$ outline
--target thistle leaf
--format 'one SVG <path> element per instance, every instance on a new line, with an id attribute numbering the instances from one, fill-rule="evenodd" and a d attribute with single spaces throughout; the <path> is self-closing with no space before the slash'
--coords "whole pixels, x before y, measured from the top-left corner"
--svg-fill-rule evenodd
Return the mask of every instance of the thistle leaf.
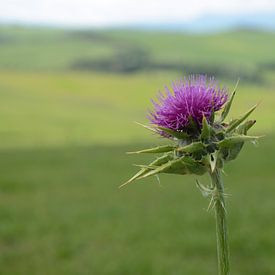
<path id="1" fill-rule="evenodd" d="M 142 179 L 151 176 L 161 173 L 173 173 L 180 171 L 178 170 L 182 170 L 183 175 L 184 174 L 188 173 L 188 171 L 186 168 L 185 170 L 183 169 L 182 160 L 184 157 L 173 160 L 171 160 L 164 164 L 160 166 L 156 169 L 149 171 L 141 176 L 140 176 L 136 179 Z"/>
<path id="2" fill-rule="evenodd" d="M 229 147 L 235 144 L 247 141 L 254 141 L 261 137 L 259 136 L 255 136 L 239 135 L 235 135 L 226 138 L 218 142 L 217 141 L 217 145 L 221 148 Z"/>
<path id="3" fill-rule="evenodd" d="M 197 162 L 190 157 L 183 156 L 183 157 L 173 160 L 167 162 L 156 169 L 149 171 L 145 174 L 137 178 L 137 179 L 141 179 L 161 173 L 175 174 L 179 174 L 183 175 L 188 174 L 193 174 L 202 175 L 206 170 L 204 166 L 201 163 Z"/>
<path id="4" fill-rule="evenodd" d="M 238 127 L 251 113 L 255 110 L 258 105 L 257 103 L 255 106 L 254 106 L 241 117 L 238 119 L 232 122 L 232 124 L 230 124 L 226 130 L 227 134 L 228 133 L 232 131 Z"/>
<path id="5" fill-rule="evenodd" d="M 182 147 L 177 148 L 176 151 L 181 152 L 192 153 L 196 151 L 200 151 L 204 149 L 205 147 L 203 143 L 201 142 L 194 142 L 192 143 Z"/>
<path id="6" fill-rule="evenodd" d="M 184 163 L 188 169 L 190 174 L 202 175 L 207 171 L 206 166 L 202 163 L 198 161 L 195 161 L 193 158 L 189 157 L 185 157 L 183 160 Z"/>
<path id="7" fill-rule="evenodd" d="M 188 134 L 184 132 L 175 131 L 171 129 L 163 127 L 160 127 L 160 126 L 156 128 L 166 133 L 167 134 L 172 136 L 178 139 L 186 139 L 188 138 Z"/>
<path id="8" fill-rule="evenodd" d="M 231 147 L 225 147 L 220 149 L 221 155 L 222 155 L 222 159 L 226 161 L 231 161 L 235 159 L 239 154 L 244 144 L 244 142 L 240 142 L 238 143 L 234 143 L 236 144 L 229 146 Z"/>
<path id="9" fill-rule="evenodd" d="M 225 106 L 221 115 L 221 122 L 223 122 L 227 116 L 231 108 L 232 103 L 235 96 L 236 92 L 239 82 L 240 79 L 238 79 L 233 91 L 231 96 L 230 99 Z"/>
<path id="10" fill-rule="evenodd" d="M 152 171 L 150 170 L 155 169 L 156 166 L 159 166 L 174 158 L 171 155 L 167 154 L 164 155 L 158 158 L 152 162 L 146 167 L 144 167 L 131 178 L 128 181 L 118 187 L 120 188 L 132 182 L 149 171 Z"/>
<path id="11" fill-rule="evenodd" d="M 256 120 L 249 120 L 237 127 L 236 131 L 237 133 L 246 135 L 248 130 L 256 123 Z"/>
<path id="12" fill-rule="evenodd" d="M 229 127 L 232 125 L 237 121 L 239 120 L 237 119 L 231 119 L 228 124 L 228 128 Z"/>
<path id="13" fill-rule="evenodd" d="M 202 124 L 202 128 L 200 138 L 203 140 L 208 140 L 210 138 L 211 130 L 210 125 L 208 123 L 206 118 L 205 117 L 204 115 L 203 117 Z"/>
<path id="14" fill-rule="evenodd" d="M 209 120 L 211 124 L 214 123 L 215 119 L 215 112 L 216 111 L 212 110 L 211 115 L 209 119 Z"/>
<path id="15" fill-rule="evenodd" d="M 133 152 L 127 152 L 127 154 L 132 154 L 149 153 L 161 153 L 173 151 L 176 147 L 175 146 L 165 145 L 164 146 L 160 146 L 152 148 L 141 150 Z"/>
<path id="16" fill-rule="evenodd" d="M 232 136 L 225 139 L 219 142 L 218 145 L 219 146 L 221 151 L 222 157 L 224 160 L 229 161 L 233 160 L 237 157 L 241 150 L 244 144 L 244 142 L 248 141 L 252 141 L 252 142 L 256 140 L 261 137 L 256 136 L 238 135 L 234 136 Z M 251 126 L 251 124 L 247 124 L 247 126 Z M 244 131 L 247 128 L 243 128 Z"/>

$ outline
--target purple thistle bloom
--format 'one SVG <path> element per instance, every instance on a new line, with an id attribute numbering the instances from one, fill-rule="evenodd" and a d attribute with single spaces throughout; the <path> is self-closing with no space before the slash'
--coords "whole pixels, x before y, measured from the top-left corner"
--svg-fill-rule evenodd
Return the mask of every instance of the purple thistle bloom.
<path id="1" fill-rule="evenodd" d="M 177 81 L 172 83 L 172 92 L 167 86 L 164 93 L 160 92 L 157 98 L 159 102 L 152 101 L 155 110 L 151 111 L 148 117 L 152 124 L 158 126 L 168 128 L 177 131 L 185 130 L 190 125 L 190 116 L 200 127 L 204 115 L 209 122 L 212 112 L 219 111 L 228 99 L 228 92 L 226 88 L 220 88 L 214 78 L 208 78 L 204 75 L 191 75 L 183 80 Z"/>

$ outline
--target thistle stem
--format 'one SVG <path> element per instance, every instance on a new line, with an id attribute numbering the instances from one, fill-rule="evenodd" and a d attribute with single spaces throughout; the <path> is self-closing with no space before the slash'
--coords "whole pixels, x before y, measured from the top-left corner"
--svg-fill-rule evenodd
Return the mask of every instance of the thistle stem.
<path id="1" fill-rule="evenodd" d="M 213 172 L 210 173 L 214 190 L 213 195 L 215 209 L 216 219 L 216 224 L 217 246 L 217 253 L 218 259 L 219 275 L 229 275 L 229 248 L 227 238 L 226 212 L 225 206 L 224 189 L 220 169 L 216 168 Z"/>

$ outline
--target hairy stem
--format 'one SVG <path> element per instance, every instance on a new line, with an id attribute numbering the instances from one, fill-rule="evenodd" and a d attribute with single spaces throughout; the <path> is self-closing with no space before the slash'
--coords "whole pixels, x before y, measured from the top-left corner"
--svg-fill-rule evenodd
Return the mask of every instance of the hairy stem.
<path id="1" fill-rule="evenodd" d="M 222 180 L 221 176 L 221 172 L 217 167 L 210 175 L 212 180 L 212 184 L 214 189 L 213 195 L 216 217 L 216 223 L 217 245 L 218 262 L 219 270 L 219 275 L 229 275 L 229 248 L 227 238 L 226 212 L 225 205 L 224 193 L 224 189 Z"/>

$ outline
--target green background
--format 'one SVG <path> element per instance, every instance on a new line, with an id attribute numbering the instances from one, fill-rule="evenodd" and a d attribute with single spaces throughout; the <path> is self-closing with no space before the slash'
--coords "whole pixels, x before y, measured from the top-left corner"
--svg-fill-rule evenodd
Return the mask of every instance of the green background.
<path id="1" fill-rule="evenodd" d="M 228 196 L 228 210 L 232 271 L 234 275 L 248 274 L 267 275 L 275 274 L 275 205 L 274 201 L 275 121 L 274 105 L 275 101 L 275 33 L 239 30 L 221 34 L 192 34 L 119 30 L 89 31 L 36 28 L 0 27 L 0 120 L 0 274 L 91 274 L 140 275 L 213 274 L 217 273 L 214 212 L 206 212 L 208 202 L 195 186 L 195 176 L 160 176 L 160 183 L 154 178 L 135 183 L 122 190 L 117 187 L 138 170 L 131 163 L 142 163 L 152 160 L 153 156 L 126 156 L 125 152 L 164 142 L 138 125 L 134 121 L 145 123 L 147 111 L 151 106 L 150 99 L 172 81 L 190 73 L 205 73 L 215 76 L 232 91 L 237 79 L 241 78 L 231 117 L 240 115 L 255 103 L 261 103 L 251 117 L 258 119 L 252 133 L 265 135 L 256 147 L 251 144 L 246 145 L 239 158 L 226 167 L 224 179 Z M 206 175 L 199 179 L 204 183 L 210 181 Z"/>

